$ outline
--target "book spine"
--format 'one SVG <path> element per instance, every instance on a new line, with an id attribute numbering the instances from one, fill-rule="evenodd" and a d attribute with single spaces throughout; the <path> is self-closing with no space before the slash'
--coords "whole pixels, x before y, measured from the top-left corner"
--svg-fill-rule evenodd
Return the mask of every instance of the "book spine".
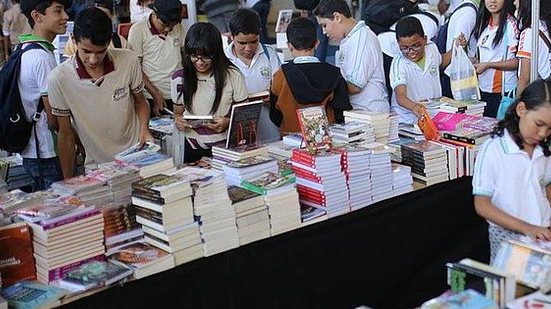
<path id="1" fill-rule="evenodd" d="M 147 191 L 139 189 L 133 189 L 132 191 L 132 195 L 133 197 L 137 197 L 151 202 L 161 204 L 165 204 L 165 199 L 157 194 Z"/>
<path id="2" fill-rule="evenodd" d="M 444 132 L 442 135 L 444 138 L 449 139 L 455 141 L 461 142 L 473 145 L 477 144 L 475 139 L 463 136 L 459 136 L 449 133 Z"/>
<path id="3" fill-rule="evenodd" d="M 265 188 L 262 188 L 255 185 L 251 183 L 244 181 L 241 184 L 242 187 L 253 192 L 258 193 L 256 194 L 266 195 L 267 191 Z"/>
<path id="4" fill-rule="evenodd" d="M 70 217 L 60 221 L 48 224 L 44 224 L 40 223 L 39 225 L 41 226 L 44 231 L 50 230 L 64 225 L 78 221 L 95 216 L 96 215 L 101 214 L 101 212 L 97 210 L 93 210 L 93 211 L 85 213 L 72 217 Z"/>

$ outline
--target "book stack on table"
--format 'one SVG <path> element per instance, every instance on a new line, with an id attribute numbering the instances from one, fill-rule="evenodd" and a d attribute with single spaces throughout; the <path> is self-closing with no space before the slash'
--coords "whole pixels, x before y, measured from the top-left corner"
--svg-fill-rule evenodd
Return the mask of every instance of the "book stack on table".
<path id="1" fill-rule="evenodd" d="M 222 170 L 225 165 L 232 161 L 237 161 L 257 156 L 268 157 L 268 152 L 267 148 L 263 147 L 259 147 L 253 143 L 253 145 L 249 145 L 230 148 L 226 148 L 222 147 L 214 146 L 212 148 L 213 157 L 212 162 L 212 167 L 216 169 Z"/>
<path id="2" fill-rule="evenodd" d="M 88 205 L 98 205 L 113 202 L 113 194 L 109 187 L 106 184 L 107 180 L 100 179 L 91 175 L 82 175 L 53 183 L 52 187 L 55 193 L 63 196 L 74 195 L 79 197 L 82 202 Z"/>
<path id="3" fill-rule="evenodd" d="M 391 130 L 391 123 L 388 113 L 367 111 L 368 110 L 352 110 L 348 111 L 344 111 L 345 121 L 346 123 L 354 121 L 367 123 L 371 125 L 374 129 L 373 133 L 375 137 L 375 141 L 385 144 L 388 143 Z M 392 124 L 395 125 L 395 119 Z M 392 129 L 393 133 L 394 133 L 395 129 Z"/>
<path id="4" fill-rule="evenodd" d="M 255 156 L 244 159 L 233 161 L 228 162 L 223 168 L 224 173 L 228 185 L 232 185 L 239 186 L 242 180 L 247 180 L 256 177 L 261 174 L 265 172 L 278 172 L 278 164 L 276 160 L 270 157 L 266 156 Z"/>
<path id="5" fill-rule="evenodd" d="M 392 181 L 393 195 L 395 196 L 404 194 L 413 191 L 413 179 L 411 175 L 411 167 L 404 165 L 396 163 L 392 163 Z"/>
<path id="6" fill-rule="evenodd" d="M 426 141 L 424 142 L 416 142 L 404 145 L 402 145 L 402 163 L 411 166 L 413 179 L 425 185 L 430 185 L 449 180 L 448 160 L 446 149 L 437 143 Z"/>
<path id="7" fill-rule="evenodd" d="M 349 198 L 350 209 L 355 210 L 366 206 L 370 204 L 372 200 L 371 175 L 371 169 L 369 161 L 371 156 L 371 150 L 367 148 L 357 145 L 348 145 L 342 148 L 342 162 L 341 164 L 346 175 Z"/>
<path id="8" fill-rule="evenodd" d="M 113 195 L 113 202 L 116 204 L 130 204 L 132 191 L 131 184 L 139 179 L 138 169 L 134 167 L 114 161 L 98 165 L 97 169 L 88 173 L 101 180 L 105 181 Z"/>
<path id="9" fill-rule="evenodd" d="M 371 170 L 372 190 L 373 198 L 372 202 L 375 203 L 393 196 L 392 186 L 391 151 L 388 146 L 377 143 L 373 143 L 372 145 L 363 145 L 372 151 L 369 163 Z"/>
<path id="10" fill-rule="evenodd" d="M 230 186 L 228 189 L 228 193 L 235 211 L 240 245 L 244 245 L 264 238 L 270 237 L 270 224 L 267 206 L 265 205 L 263 196 L 259 194 L 237 186 Z"/>
<path id="11" fill-rule="evenodd" d="M 143 240 L 143 233 L 141 225 L 136 221 L 136 208 L 130 205 L 107 204 L 97 207 L 101 210 L 104 217 L 104 232 L 106 251 L 106 255 L 108 256 L 116 252 L 121 247 L 129 243 Z"/>

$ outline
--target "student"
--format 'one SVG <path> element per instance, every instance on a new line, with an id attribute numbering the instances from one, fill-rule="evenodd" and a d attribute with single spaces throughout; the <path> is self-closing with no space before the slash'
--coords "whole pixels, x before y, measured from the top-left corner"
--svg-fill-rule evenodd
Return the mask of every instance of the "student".
<path id="1" fill-rule="evenodd" d="M 245 78 L 248 93 L 252 94 L 264 91 L 269 91 L 272 78 L 276 71 L 280 68 L 281 64 L 277 53 L 271 46 L 267 46 L 259 42 L 260 37 L 261 25 L 260 19 L 257 13 L 250 9 L 242 8 L 237 10 L 233 13 L 229 23 L 232 41 L 225 50 L 225 54 L 232 63 L 239 68 Z M 269 119 L 269 106 L 267 105 L 262 108 L 259 124 L 258 135 L 258 140 L 262 142 L 269 142 L 279 140 L 279 131 L 277 127 L 273 125 Z"/>
<path id="2" fill-rule="evenodd" d="M 147 19 L 150 14 L 151 14 L 152 10 L 149 6 L 149 5 L 153 3 L 153 0 L 130 0 L 129 2 L 130 18 L 132 23 L 137 23 Z"/>
<path id="3" fill-rule="evenodd" d="M 100 163 L 112 161 L 114 155 L 139 142 L 141 143 L 152 139 L 148 128 L 149 116 L 149 108 L 142 91 L 144 87 L 141 70 L 138 59 L 132 51 L 124 49 L 108 49 L 112 36 L 112 24 L 108 16 L 98 8 L 91 7 L 84 10 L 77 16 L 74 26 L 74 36 L 77 47 L 76 55 L 52 71 L 49 80 L 49 89 L 52 100 L 53 114 L 57 116 L 59 127 L 58 145 L 64 178 L 73 177 L 73 164 L 75 157 L 75 140 L 78 136 L 86 152 L 86 164 Z"/>
<path id="4" fill-rule="evenodd" d="M 518 59 L 516 59 L 518 30 L 516 21 L 513 16 L 515 8 L 513 4 L 513 0 L 481 0 L 479 11 L 473 37 L 476 43 L 476 49 L 478 61 L 475 66 L 478 75 L 482 101 L 487 103 L 483 116 L 496 117 L 499 106 L 502 96 L 502 92 L 507 96 L 517 85 L 517 77 Z"/>
<path id="5" fill-rule="evenodd" d="M 531 68 L 532 42 L 531 12 L 532 0 L 520 0 L 519 17 L 521 31 L 517 55 L 520 61 L 519 66 L 519 78 L 517 92 L 518 97 L 526 87 L 530 80 Z M 540 78 L 547 79 L 551 74 L 551 31 L 551 1 L 540 1 L 540 14 L 538 50 L 538 74 Z"/>
<path id="6" fill-rule="evenodd" d="M 31 43 L 38 43 L 41 48 L 27 51 L 21 57 L 20 73 L 18 82 L 21 99 L 27 118 L 31 119 L 37 110 L 41 100 L 45 109 L 40 114 L 40 119 L 35 123 L 36 133 L 33 129 L 27 148 L 20 153 L 23 158 L 23 165 L 26 171 L 33 179 L 33 190 L 43 190 L 49 188 L 51 184 L 62 179 L 60 163 L 55 150 L 53 132 L 57 125 L 50 106 L 51 101 L 48 95 L 48 84 L 47 77 L 56 66 L 56 62 L 53 53 L 55 47 L 51 44 L 56 35 L 66 32 L 68 16 L 65 12 L 65 8 L 71 6 L 71 1 L 59 0 L 54 1 L 44 0 L 21 0 L 21 9 L 33 31 L 29 34 L 20 35 L 19 39 L 22 44 L 22 48 L 26 48 Z M 35 137 L 39 141 L 36 146 Z"/>
<path id="7" fill-rule="evenodd" d="M 114 8 L 112 0 L 94 0 L 93 6 L 99 8 L 107 14 L 112 21 L 114 17 Z M 118 34 L 117 31 L 113 30 L 113 36 L 109 48 L 127 48 L 128 43 L 126 39 Z M 73 37 L 71 35 L 71 40 L 68 41 L 65 47 L 64 51 L 63 56 L 68 58 L 74 55 L 76 51 L 76 44 Z"/>
<path id="8" fill-rule="evenodd" d="M 446 51 L 450 51 L 453 45 L 454 39 L 458 38 L 461 33 L 468 39 L 471 37 L 475 27 L 477 15 L 477 8 L 480 4 L 480 0 L 457 0 L 452 2 L 450 9 L 452 13 L 448 21 L 448 25 L 446 41 Z M 468 3 L 472 4 L 472 6 L 467 4 Z"/>
<path id="9" fill-rule="evenodd" d="M 244 6 L 252 8 L 253 10 L 257 12 L 260 18 L 261 23 L 260 38 L 260 42 L 264 44 L 269 44 L 275 40 L 269 38 L 267 28 L 267 21 L 270 10 L 271 4 L 271 0 L 246 0 L 243 4 Z M 230 26 L 230 32 L 231 30 L 231 24 Z"/>
<path id="10" fill-rule="evenodd" d="M 170 93 L 171 74 L 176 71 L 182 68 L 182 60 L 180 51 L 184 40 L 184 30 L 181 23 L 182 17 L 182 3 L 178 0 L 156 0 L 151 6 L 153 11 L 146 20 L 134 24 L 130 29 L 128 39 L 129 48 L 135 52 L 140 60 L 142 65 L 144 83 L 147 91 L 146 96 L 151 107 L 152 114 L 160 115 L 164 108 L 172 109 L 172 103 Z"/>
<path id="11" fill-rule="evenodd" d="M 314 11 L 318 22 L 330 40 L 340 41 L 339 50 L 336 54 L 336 64 L 340 69 L 343 76 L 347 82 L 348 91 L 350 95 L 350 102 L 354 109 L 367 110 L 381 112 L 389 112 L 388 96 L 386 90 L 381 47 L 375 34 L 365 25 L 364 21 L 357 22 L 352 16 L 348 5 L 345 0 L 322 0 Z"/>
<path id="12" fill-rule="evenodd" d="M 175 123 L 178 130 L 185 131 L 186 137 L 184 162 L 194 162 L 205 156 L 212 156 L 211 146 L 225 142 L 227 129 L 229 125 L 229 115 L 232 104 L 246 101 L 248 97 L 244 78 L 237 67 L 230 62 L 223 52 L 221 34 L 213 24 L 200 22 L 190 27 L 185 39 L 185 55 L 183 63 L 183 69 L 174 73 L 172 77 L 172 98 L 174 103 Z M 198 128 L 193 128 L 181 115 L 197 115 L 201 116 L 210 115 L 214 116 L 213 121 Z"/>
<path id="13" fill-rule="evenodd" d="M 521 234 L 540 240 L 551 240 L 551 211 L 549 199 L 551 192 L 551 161 L 549 148 L 551 129 L 551 82 L 539 79 L 529 85 L 507 112 L 504 119 L 498 123 L 492 134 L 492 138 L 483 144 L 477 157 L 473 181 L 474 202 L 477 213 L 489 222 L 489 233 L 492 259 L 494 258 L 501 242 Z"/>
<path id="14" fill-rule="evenodd" d="M 318 44 L 316 26 L 315 22 L 304 17 L 300 17 L 292 20 L 286 30 L 289 50 L 294 58 L 292 62 L 284 64 L 274 77 L 271 89 L 270 102 L 270 120 L 279 127 L 282 135 L 288 133 L 301 131 L 296 113 L 297 109 L 313 106 L 324 106 L 330 123 L 337 122 L 344 122 L 343 110 L 348 110 L 352 108 L 349 102 L 346 83 L 338 68 L 329 64 L 321 62 L 313 55 Z"/>
<path id="15" fill-rule="evenodd" d="M 440 68 L 444 68 L 449 65 L 451 58 L 451 51 L 441 55 L 434 43 L 428 41 L 421 24 L 417 18 L 413 17 L 405 17 L 399 21 L 396 27 L 396 36 L 401 53 L 392 60 L 390 75 L 391 86 L 394 91 L 392 98 L 392 110 L 399 114 L 401 123 L 415 124 L 426 108 L 421 102 L 430 99 L 442 97 L 442 91 L 440 83 Z M 466 46 L 466 41 L 463 35 L 460 35 L 460 45 Z"/>
<path id="16" fill-rule="evenodd" d="M 4 54 L 6 58 L 11 54 L 11 52 L 19 42 L 18 36 L 22 34 L 29 33 L 32 31 L 26 17 L 21 11 L 20 0 L 11 0 L 12 7 L 5 12 L 3 16 L 3 22 L 2 27 L 4 38 Z"/>

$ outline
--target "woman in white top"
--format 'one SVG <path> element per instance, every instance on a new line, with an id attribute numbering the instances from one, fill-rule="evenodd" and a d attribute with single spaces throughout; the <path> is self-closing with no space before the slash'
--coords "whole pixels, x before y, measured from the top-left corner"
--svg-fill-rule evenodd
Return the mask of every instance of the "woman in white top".
<path id="1" fill-rule="evenodd" d="M 476 44 L 476 52 L 478 56 L 478 61 L 475 65 L 479 77 L 479 81 L 482 98 L 487 104 L 484 114 L 484 116 L 496 117 L 503 91 L 506 95 L 517 86 L 517 75 L 518 61 L 516 55 L 518 32 L 517 23 L 513 15 L 515 10 L 513 0 L 481 0 L 475 28 L 473 34 Z"/>
<path id="2" fill-rule="evenodd" d="M 517 92 L 518 97 L 526 87 L 530 81 L 531 69 L 532 41 L 531 12 L 532 0 L 521 0 L 519 8 L 519 27 L 521 31 L 517 55 L 520 61 L 518 76 L 519 79 Z M 538 74 L 540 78 L 547 79 L 551 74 L 551 38 L 549 30 L 551 26 L 551 1 L 540 1 L 540 16 L 538 50 Z"/>
<path id="3" fill-rule="evenodd" d="M 148 6 L 153 3 L 153 0 L 130 0 L 130 15 L 131 21 L 132 23 L 136 23 L 143 20 L 147 18 L 152 11 L 152 9 Z"/>

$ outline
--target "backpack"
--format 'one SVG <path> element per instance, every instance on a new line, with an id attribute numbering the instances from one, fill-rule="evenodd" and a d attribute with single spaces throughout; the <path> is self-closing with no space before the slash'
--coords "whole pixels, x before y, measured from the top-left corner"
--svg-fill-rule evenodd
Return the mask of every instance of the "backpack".
<path id="1" fill-rule="evenodd" d="M 43 49 L 40 45 L 35 43 L 31 43 L 23 49 L 20 43 L 0 71 L 0 148 L 11 153 L 18 153 L 22 151 L 26 148 L 29 141 L 34 124 L 39 120 L 40 114 L 44 108 L 42 98 L 40 98 L 37 110 L 32 119 L 28 120 L 22 103 L 18 83 L 22 54 L 33 49 Z"/>
<path id="2" fill-rule="evenodd" d="M 478 8 L 473 3 L 469 2 L 464 2 L 454 10 L 444 25 L 442 25 L 438 31 L 437 37 L 435 42 L 438 49 L 441 54 L 443 54 L 447 52 L 446 48 L 447 42 L 448 32 L 449 22 L 455 12 L 464 7 L 470 7 L 475 10 L 475 15 L 478 11 Z"/>
<path id="3" fill-rule="evenodd" d="M 294 5 L 296 9 L 301 10 L 313 11 L 316 7 L 319 4 L 320 0 L 294 0 Z"/>
<path id="4" fill-rule="evenodd" d="M 364 7 L 362 14 L 362 18 L 372 31 L 376 34 L 389 30 L 391 25 L 397 22 L 402 17 L 415 13 L 420 13 L 421 11 L 416 4 L 414 4 L 408 0 L 372 0 L 369 4 Z"/>

